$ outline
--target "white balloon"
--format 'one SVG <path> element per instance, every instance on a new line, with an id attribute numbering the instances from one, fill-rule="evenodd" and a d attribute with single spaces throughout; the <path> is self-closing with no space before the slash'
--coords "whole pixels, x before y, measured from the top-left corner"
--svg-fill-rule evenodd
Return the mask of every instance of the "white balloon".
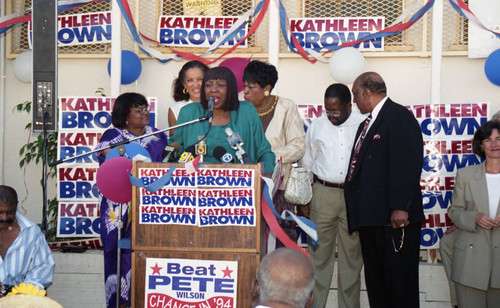
<path id="1" fill-rule="evenodd" d="M 364 72 L 365 59 L 361 52 L 357 49 L 352 47 L 347 47 L 335 51 L 329 61 L 330 65 L 330 73 L 334 79 L 338 82 L 348 84 L 352 83 L 358 76 Z"/>
<path id="2" fill-rule="evenodd" d="M 31 83 L 32 77 L 32 52 L 31 50 L 22 53 L 18 55 L 14 62 L 13 68 L 16 78 L 22 82 L 29 83 Z"/>

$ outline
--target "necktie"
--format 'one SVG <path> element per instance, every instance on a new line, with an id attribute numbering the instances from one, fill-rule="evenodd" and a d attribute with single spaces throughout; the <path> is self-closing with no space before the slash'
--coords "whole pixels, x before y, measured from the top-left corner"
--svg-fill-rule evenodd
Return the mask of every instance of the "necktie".
<path id="1" fill-rule="evenodd" d="M 351 181 L 355 166 L 357 158 L 357 156 L 360 150 L 362 144 L 367 132 L 370 121 L 372 119 L 372 115 L 370 114 L 365 120 L 363 129 L 356 145 L 354 151 L 351 161 L 351 162 L 348 175 L 348 181 Z"/>

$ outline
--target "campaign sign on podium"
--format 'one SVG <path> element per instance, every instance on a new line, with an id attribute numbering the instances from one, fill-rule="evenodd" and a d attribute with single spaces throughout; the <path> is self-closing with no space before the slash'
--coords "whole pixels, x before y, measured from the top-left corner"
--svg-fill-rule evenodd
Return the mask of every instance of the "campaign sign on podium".
<path id="1" fill-rule="evenodd" d="M 253 282 L 256 278 L 261 256 L 265 251 L 265 227 L 261 213 L 261 165 L 223 164 L 200 164 L 198 171 L 190 174 L 183 164 L 173 164 L 175 168 L 169 181 L 161 188 L 155 192 L 149 192 L 144 188 L 134 187 L 132 197 L 133 206 L 132 217 L 133 228 L 132 233 L 132 276 L 132 301 L 135 307 L 190 307 L 194 308 L 213 307 L 249 307 L 251 303 L 250 293 Z M 133 175 L 141 179 L 145 186 L 153 183 L 166 174 L 171 167 L 171 163 L 146 163 L 134 162 Z"/>

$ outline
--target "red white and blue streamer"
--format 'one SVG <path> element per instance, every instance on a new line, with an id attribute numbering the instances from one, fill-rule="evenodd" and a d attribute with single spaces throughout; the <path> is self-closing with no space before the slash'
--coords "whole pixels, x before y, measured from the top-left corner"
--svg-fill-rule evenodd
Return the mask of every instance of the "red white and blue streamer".
<path id="1" fill-rule="evenodd" d="M 449 0 L 450 3 L 455 10 L 475 25 L 485 30 L 490 32 L 496 36 L 498 38 L 500 38 L 500 33 L 492 30 L 486 27 L 469 8 L 462 0 Z"/>

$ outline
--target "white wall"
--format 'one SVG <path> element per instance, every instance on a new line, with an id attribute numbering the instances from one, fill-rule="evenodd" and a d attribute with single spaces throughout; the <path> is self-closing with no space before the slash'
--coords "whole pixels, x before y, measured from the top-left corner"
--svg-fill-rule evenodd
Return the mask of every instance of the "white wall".
<path id="1" fill-rule="evenodd" d="M 6 60 L 6 101 L 3 107 L 6 118 L 4 125 L 5 139 L 1 146 L 4 153 L 4 170 L 1 170 L 5 184 L 11 185 L 19 192 L 20 201 L 26 195 L 23 181 L 26 180 L 29 196 L 25 204 L 29 217 L 37 222 L 41 222 L 41 204 L 42 196 L 40 184 L 41 174 L 41 166 L 28 166 L 26 179 L 18 165 L 19 159 L 18 150 L 28 140 L 28 133 L 23 127 L 32 119 L 26 114 L 12 111 L 15 105 L 26 100 L 31 100 L 31 85 L 18 81 L 13 74 L 13 60 Z M 366 55 L 366 71 L 378 71 L 386 81 L 388 92 L 392 99 L 401 104 L 427 104 L 430 99 L 430 58 L 410 57 L 371 57 Z M 492 113 L 500 109 L 500 87 L 494 85 L 487 80 L 484 74 L 484 59 L 471 59 L 461 56 L 443 58 L 443 66 L 441 96 L 441 103 L 490 102 Z M 294 100 L 296 104 L 322 103 L 324 91 L 329 84 L 335 82 L 329 73 L 329 65 L 320 63 L 312 64 L 302 58 L 280 59 L 279 68 L 278 94 Z M 102 86 L 105 94 L 110 94 L 110 79 L 107 72 L 108 59 L 65 59 L 59 59 L 59 96 L 93 96 L 96 89 Z M 142 72 L 137 82 L 122 87 L 122 92 L 136 91 L 159 99 L 159 115 L 158 128 L 165 128 L 167 110 L 172 101 L 171 96 L 171 85 L 184 61 L 173 61 L 163 64 L 153 59 L 144 59 Z M 49 189 L 49 198 L 56 195 L 55 182 L 51 181 Z"/>

